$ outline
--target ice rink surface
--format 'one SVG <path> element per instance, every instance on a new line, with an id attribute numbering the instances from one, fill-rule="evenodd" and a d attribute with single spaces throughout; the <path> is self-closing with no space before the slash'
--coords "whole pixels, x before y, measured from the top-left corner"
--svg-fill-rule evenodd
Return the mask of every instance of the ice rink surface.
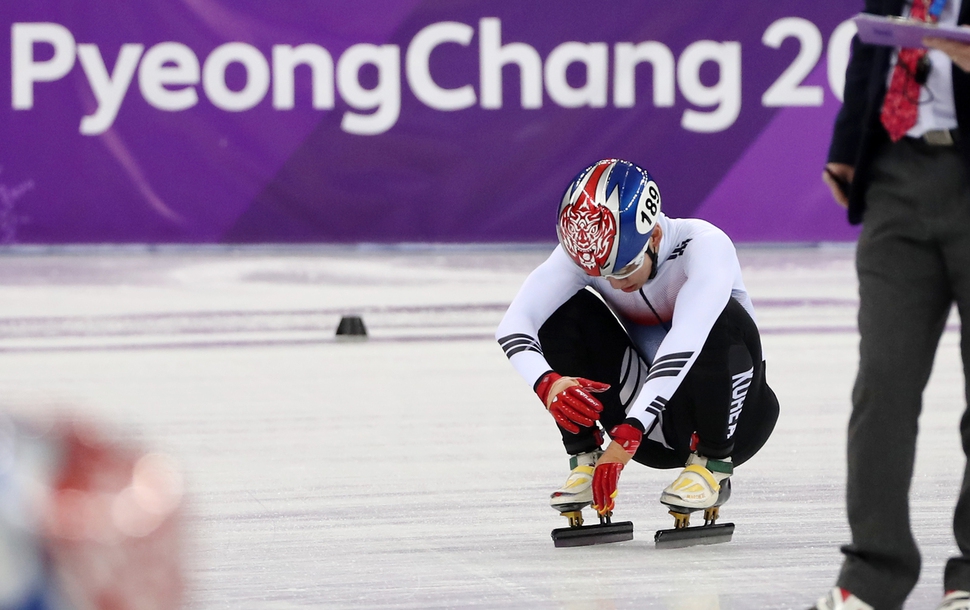
<path id="1" fill-rule="evenodd" d="M 188 481 L 187 557 L 191 609 L 381 608 L 505 608 L 735 610 L 806 608 L 834 583 L 847 533 L 843 498 L 845 431 L 857 356 L 856 287 L 851 246 L 793 248 L 742 247 L 739 253 L 763 334 L 769 380 L 783 407 L 776 430 L 764 449 L 734 475 L 734 495 L 721 514 L 738 528 L 729 544 L 669 550 L 655 550 L 652 533 L 673 523 L 657 499 L 677 471 L 652 471 L 634 464 L 622 476 L 615 520 L 633 520 L 635 540 L 585 548 L 554 548 L 549 533 L 566 521 L 548 506 L 548 494 L 563 482 L 569 468 L 552 421 L 493 340 L 494 327 L 528 272 L 544 259 L 551 248 L 275 249 L 10 251 L 0 257 L 0 384 L 4 406 L 17 414 L 64 408 L 105 422 L 120 434 L 177 458 Z M 924 404 L 917 468 L 911 495 L 915 531 L 923 553 L 923 575 L 906 609 L 934 609 L 941 596 L 942 563 L 956 550 L 949 525 L 964 461 L 956 428 L 964 407 L 958 324 L 954 316 L 943 338 Z M 343 314 L 361 314 L 370 334 L 366 341 L 336 341 L 333 333 Z"/>

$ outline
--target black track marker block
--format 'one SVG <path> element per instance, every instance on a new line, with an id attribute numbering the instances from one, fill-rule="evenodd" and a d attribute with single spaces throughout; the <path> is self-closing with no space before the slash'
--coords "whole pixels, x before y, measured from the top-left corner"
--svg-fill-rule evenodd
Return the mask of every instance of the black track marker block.
<path id="1" fill-rule="evenodd" d="M 690 546 L 715 544 L 727 542 L 731 540 L 735 527 L 732 523 L 692 527 L 678 529 L 669 529 L 656 531 L 654 539 L 656 548 L 660 549 L 675 548 L 681 548 Z"/>
<path id="2" fill-rule="evenodd" d="M 367 337 L 367 331 L 361 316 L 346 315 L 341 318 L 336 331 L 337 338 L 344 338 L 363 339 Z"/>
<path id="3" fill-rule="evenodd" d="M 555 547 L 572 547 L 619 542 L 633 539 L 633 522 L 623 522 L 591 525 L 587 526 L 560 528 L 552 530 L 551 534 Z"/>

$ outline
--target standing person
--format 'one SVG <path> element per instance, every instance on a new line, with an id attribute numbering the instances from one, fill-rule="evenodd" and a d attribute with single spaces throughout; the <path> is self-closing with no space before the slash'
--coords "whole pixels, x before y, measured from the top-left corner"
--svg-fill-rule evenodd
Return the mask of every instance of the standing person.
<path id="1" fill-rule="evenodd" d="M 970 51 L 970 45 L 927 38 L 931 50 L 887 48 L 864 44 L 855 38 L 847 72 L 843 107 L 837 119 L 823 178 L 853 224 L 864 223 L 856 253 L 860 298 L 858 319 L 861 338 L 859 368 L 853 392 L 848 435 L 847 507 L 852 543 L 842 548 L 845 558 L 835 588 L 814 607 L 819 610 L 890 610 L 900 608 L 919 578 L 921 559 L 910 526 L 908 495 L 913 471 L 920 401 L 952 302 L 956 302 L 962 320 L 970 313 Z M 970 610 L 970 470 L 966 470 L 953 524 L 960 555 L 947 561 L 941 610 Z M 970 22 L 970 3 L 966 0 L 866 0 L 865 11 L 879 15 L 907 15 L 920 20 L 952 24 Z M 965 329 L 961 346 L 965 376 L 970 365 L 970 338 Z M 960 423 L 964 452 L 970 451 L 970 413 Z"/>
<path id="2" fill-rule="evenodd" d="M 496 337 L 513 366 L 534 390 L 558 425 L 572 468 L 566 483 L 551 495 L 551 506 L 564 514 L 592 505 L 602 516 L 612 512 L 620 472 L 631 459 L 654 468 L 684 468 L 675 481 L 662 492 L 660 500 L 677 513 L 713 508 L 728 500 L 732 470 L 755 454 L 767 440 L 777 419 L 778 403 L 766 380 L 760 338 L 733 244 L 723 232 L 703 220 L 667 218 L 661 211 L 660 187 L 644 169 L 626 161 L 606 159 L 586 168 L 569 184 L 559 208 L 557 228 L 559 243 L 549 258 L 529 275 L 497 329 Z M 604 437 L 598 419 L 613 440 L 603 452 Z"/>

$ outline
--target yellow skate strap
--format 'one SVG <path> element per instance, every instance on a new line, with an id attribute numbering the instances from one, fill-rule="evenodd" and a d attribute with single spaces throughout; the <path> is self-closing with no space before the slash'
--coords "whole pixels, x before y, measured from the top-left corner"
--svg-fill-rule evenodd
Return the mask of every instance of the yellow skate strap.
<path id="1" fill-rule="evenodd" d="M 564 486 L 563 489 L 570 489 L 589 484 L 589 480 L 593 478 L 595 469 L 593 466 L 587 466 L 578 466 L 573 469 Z"/>
<path id="2" fill-rule="evenodd" d="M 719 484 L 708 469 L 696 464 L 690 464 L 685 467 L 684 472 L 692 472 L 702 477 L 710 486 L 714 492 L 718 492 L 720 488 Z"/>

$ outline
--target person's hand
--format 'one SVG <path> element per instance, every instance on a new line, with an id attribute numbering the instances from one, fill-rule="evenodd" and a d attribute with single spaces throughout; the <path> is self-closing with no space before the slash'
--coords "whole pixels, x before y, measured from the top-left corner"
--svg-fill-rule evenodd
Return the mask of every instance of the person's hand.
<path id="1" fill-rule="evenodd" d="M 574 434 L 580 431 L 579 426 L 589 427 L 595 423 L 603 409 L 602 403 L 591 394 L 595 392 L 602 392 L 609 389 L 611 385 L 577 377 L 564 377 L 554 372 L 549 372 L 541 379 L 536 387 L 536 392 L 558 424 L 563 428 Z"/>
<path id="2" fill-rule="evenodd" d="M 614 501 L 618 493 L 618 480 L 623 467 L 627 464 L 636 452 L 642 439 L 642 431 L 630 424 L 624 423 L 613 428 L 610 432 L 612 441 L 598 461 L 594 473 L 593 486 L 593 507 L 599 515 L 604 516 L 611 514 L 615 505 Z"/>
<path id="3" fill-rule="evenodd" d="M 830 163 L 825 165 L 822 177 L 823 181 L 828 185 L 836 202 L 840 204 L 843 208 L 848 208 L 849 202 L 848 198 L 849 186 L 854 178 L 854 167 L 850 165 L 842 163 Z"/>
<path id="4" fill-rule="evenodd" d="M 952 40 L 934 37 L 925 37 L 922 42 L 928 47 L 942 51 L 948 55 L 954 64 L 961 68 L 965 72 L 970 72 L 970 44 L 960 42 Z"/>

